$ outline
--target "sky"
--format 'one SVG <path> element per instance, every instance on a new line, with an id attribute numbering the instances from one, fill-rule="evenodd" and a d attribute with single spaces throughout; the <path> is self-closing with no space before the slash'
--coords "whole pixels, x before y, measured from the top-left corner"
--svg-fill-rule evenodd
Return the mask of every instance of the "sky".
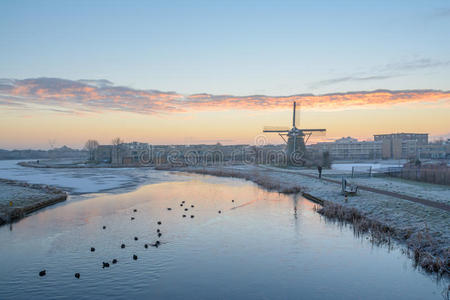
<path id="1" fill-rule="evenodd" d="M 205 143 L 252 144 L 260 137 L 264 126 L 290 126 L 292 101 L 301 104 L 300 128 L 327 128 L 326 136 L 317 137 L 317 141 L 332 140 L 346 135 L 369 141 L 378 133 L 407 132 L 429 133 L 432 138 L 450 138 L 450 1 L 150 1 L 15 1 L 1 0 L 0 5 L 0 149 L 59 147 L 63 145 L 80 148 L 87 139 L 95 139 L 102 143 L 110 143 L 113 137 L 156 144 Z M 264 138 L 271 143 L 282 143 L 280 136 L 268 134 Z"/>

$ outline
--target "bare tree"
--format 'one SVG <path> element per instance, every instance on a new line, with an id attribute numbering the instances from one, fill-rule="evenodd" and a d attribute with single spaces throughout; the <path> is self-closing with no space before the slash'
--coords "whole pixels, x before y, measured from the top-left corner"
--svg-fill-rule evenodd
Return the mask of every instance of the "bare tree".
<path id="1" fill-rule="evenodd" d="M 98 141 L 94 140 L 88 140 L 85 144 L 85 145 L 84 149 L 88 151 L 89 153 L 89 160 L 92 161 L 94 160 L 94 155 L 95 151 L 97 148 L 99 144 Z"/>
<path id="2" fill-rule="evenodd" d="M 124 141 L 119 137 L 117 137 L 112 140 L 113 150 L 113 157 L 112 161 L 114 162 L 115 160 L 116 162 L 118 161 L 119 151 L 119 145 L 123 143 Z"/>
<path id="3" fill-rule="evenodd" d="M 122 141 L 120 137 L 115 137 L 117 138 L 112 139 L 112 144 L 113 146 L 117 146 L 123 143 L 123 139 Z"/>

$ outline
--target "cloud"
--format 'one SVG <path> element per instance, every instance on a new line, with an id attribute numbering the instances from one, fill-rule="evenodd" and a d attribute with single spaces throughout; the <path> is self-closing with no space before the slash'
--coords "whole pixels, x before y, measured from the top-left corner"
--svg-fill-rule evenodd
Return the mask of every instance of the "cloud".
<path id="1" fill-rule="evenodd" d="M 404 76 L 413 71 L 431 68 L 445 67 L 450 66 L 450 61 L 435 60 L 427 58 L 419 58 L 419 59 L 387 64 L 373 68 L 369 71 L 356 73 L 348 76 L 337 77 L 311 83 L 309 87 L 313 89 L 345 82 L 354 82 L 369 81 L 382 80 Z"/>
<path id="2" fill-rule="evenodd" d="M 105 79 L 99 79 L 95 80 L 89 79 L 81 79 L 77 81 L 84 84 L 100 87 L 104 87 L 111 86 L 114 84 L 112 82 Z"/>
<path id="3" fill-rule="evenodd" d="M 319 95 L 305 94 L 282 96 L 251 95 L 247 96 L 200 94 L 185 95 L 172 92 L 166 92 L 155 90 L 143 90 L 114 85 L 106 80 L 97 81 L 87 80 L 81 80 L 75 81 L 57 78 L 34 78 L 21 80 L 13 79 L 6 79 L 0 80 L 0 105 L 7 106 L 19 106 L 35 105 L 46 106 L 57 112 L 61 109 L 65 112 L 83 112 L 122 111 L 147 114 L 153 114 L 182 112 L 192 110 L 220 110 L 239 109 L 258 110 L 284 108 L 289 108 L 294 100 L 300 102 L 303 107 L 339 108 L 353 106 L 391 105 L 400 103 L 449 101 L 450 97 L 450 91 L 432 90 L 381 90 L 323 94 Z M 358 80 L 370 80 L 364 78 Z"/>
<path id="4" fill-rule="evenodd" d="M 422 58 L 420 59 L 416 59 L 416 60 L 397 63 L 394 63 L 388 64 L 383 67 L 383 71 L 405 71 L 418 70 L 422 69 L 429 68 L 443 67 L 450 66 L 450 61 L 445 61 L 435 60 L 426 58 Z"/>
<path id="5" fill-rule="evenodd" d="M 400 75 L 375 75 L 373 76 L 351 76 L 332 78 L 327 80 L 317 81 L 310 85 L 311 88 L 315 88 L 325 86 L 331 85 L 344 82 L 364 81 L 381 80 L 387 79 L 395 77 L 397 77 Z"/>

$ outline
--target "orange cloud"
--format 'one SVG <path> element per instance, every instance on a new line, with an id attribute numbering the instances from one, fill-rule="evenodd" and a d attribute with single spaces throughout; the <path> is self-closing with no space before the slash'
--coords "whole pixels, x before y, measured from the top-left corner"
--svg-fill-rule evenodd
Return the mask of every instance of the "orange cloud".
<path id="1" fill-rule="evenodd" d="M 306 94 L 286 96 L 270 96 L 260 95 L 242 96 L 202 94 L 184 95 L 172 92 L 165 92 L 154 90 L 140 90 L 114 85 L 106 80 L 83 80 L 75 81 L 56 78 L 35 78 L 36 79 L 13 80 L 0 80 L 0 105 L 20 105 L 31 103 L 74 108 L 89 111 L 101 111 L 105 110 L 124 111 L 148 114 L 192 110 L 216 110 L 239 109 L 260 110 L 282 108 L 289 108 L 294 100 L 302 103 L 302 107 L 329 108 L 338 108 L 356 106 L 390 105 L 403 103 L 449 101 L 450 97 L 450 91 L 430 90 L 382 90 L 324 94 L 320 95 Z"/>

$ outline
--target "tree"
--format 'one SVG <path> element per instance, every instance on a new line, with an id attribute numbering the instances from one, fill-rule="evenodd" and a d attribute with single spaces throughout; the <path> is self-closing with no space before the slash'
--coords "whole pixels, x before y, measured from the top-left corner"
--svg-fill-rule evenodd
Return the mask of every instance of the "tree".
<path id="1" fill-rule="evenodd" d="M 115 161 L 116 163 L 120 160 L 118 158 L 119 156 L 119 145 L 123 143 L 124 141 L 119 137 L 115 137 L 117 138 L 112 139 L 113 151 L 113 155 L 112 160 L 113 164 Z"/>
<path id="2" fill-rule="evenodd" d="M 115 137 L 117 138 L 112 139 L 112 144 L 113 146 L 117 146 L 123 143 L 123 139 L 122 141 L 120 137 Z"/>
<path id="3" fill-rule="evenodd" d="M 94 140 L 88 140 L 85 144 L 85 145 L 84 149 L 88 151 L 89 153 L 89 160 L 92 161 L 94 160 L 95 152 L 99 144 L 98 141 Z"/>
<path id="4" fill-rule="evenodd" d="M 331 168 L 332 161 L 330 155 L 331 154 L 327 151 L 325 151 L 324 153 L 323 151 L 322 163 L 322 167 L 327 168 Z"/>

